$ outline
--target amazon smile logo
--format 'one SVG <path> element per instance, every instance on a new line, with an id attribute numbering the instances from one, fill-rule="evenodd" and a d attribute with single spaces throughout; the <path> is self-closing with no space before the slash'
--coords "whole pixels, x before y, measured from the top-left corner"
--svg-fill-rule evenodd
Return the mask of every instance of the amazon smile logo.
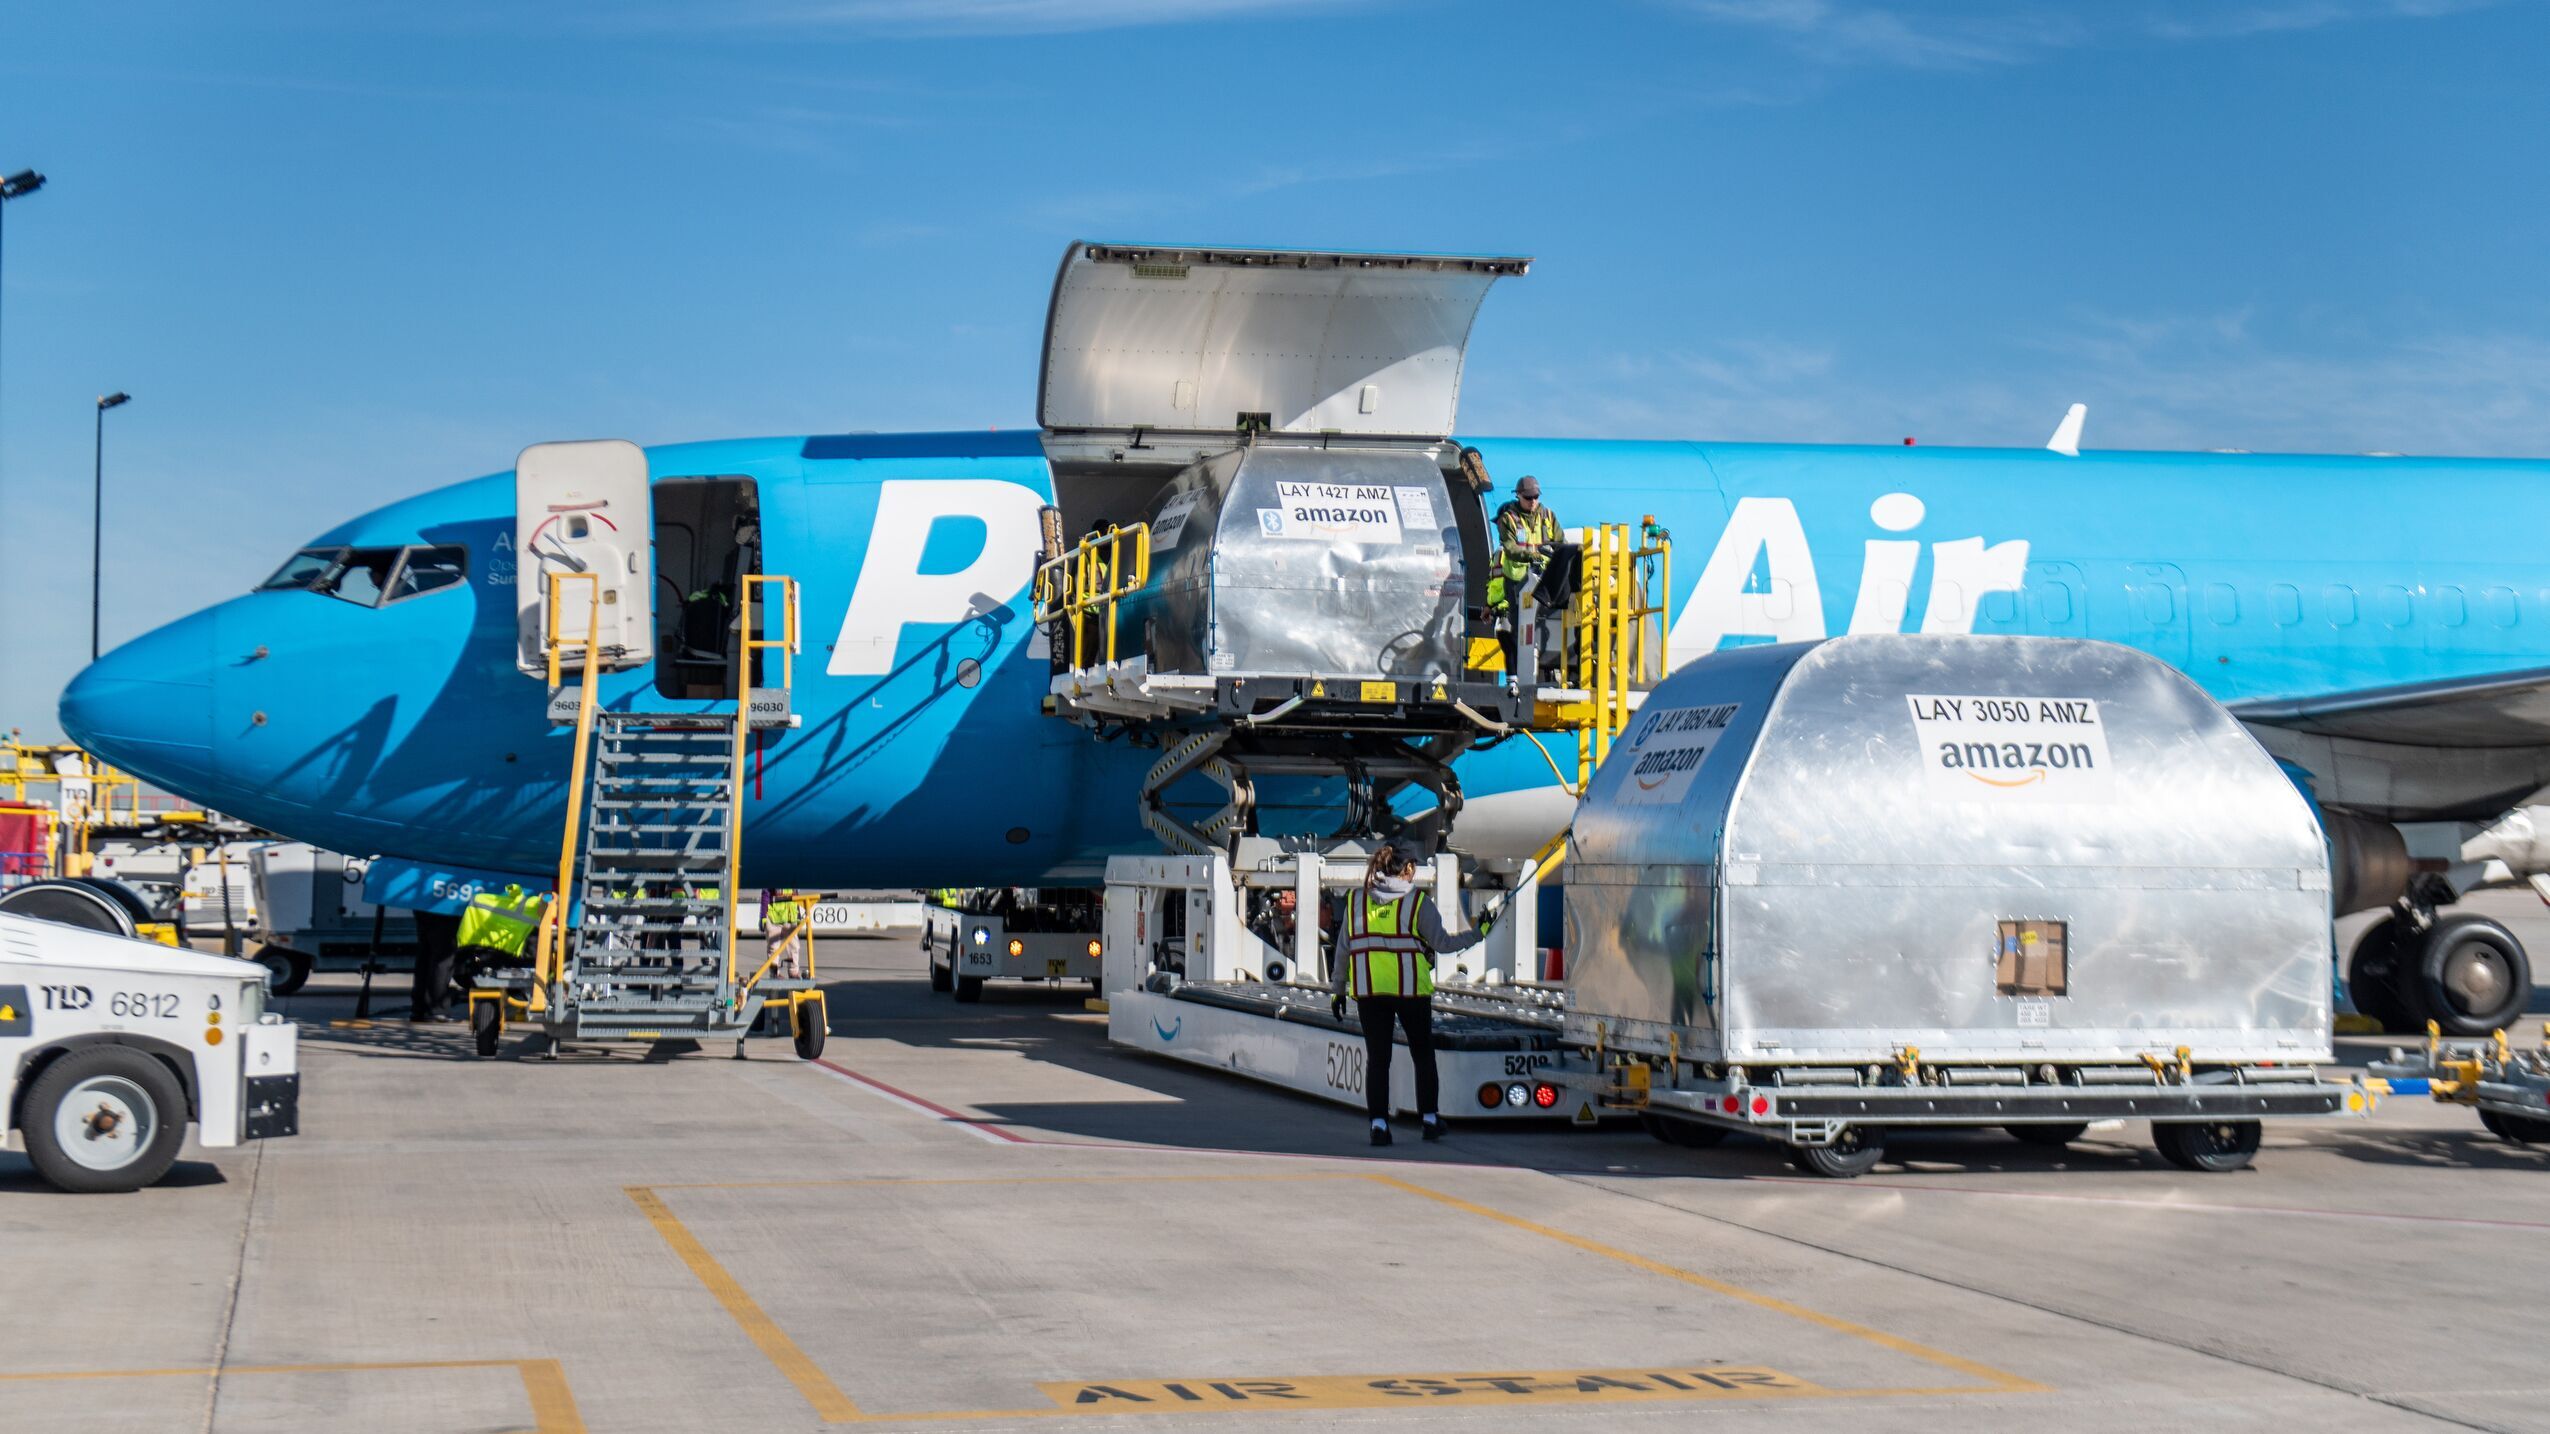
<path id="1" fill-rule="evenodd" d="M 1927 782 L 1935 793 L 1964 801 L 2076 802 L 2109 800 L 2113 781 L 2106 728 L 2097 700 L 2033 694 L 1909 695 L 1906 700 Z"/>

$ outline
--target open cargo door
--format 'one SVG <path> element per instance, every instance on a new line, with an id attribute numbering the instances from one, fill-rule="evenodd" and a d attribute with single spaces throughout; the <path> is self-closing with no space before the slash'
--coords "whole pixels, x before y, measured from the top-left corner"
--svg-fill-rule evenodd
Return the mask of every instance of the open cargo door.
<path id="1" fill-rule="evenodd" d="M 1478 308 L 1494 280 L 1527 272 L 1529 258 L 1188 248 L 1076 243 L 1064 255 L 1049 310 L 1038 414 L 1052 447 L 1119 445 L 1187 435 L 1220 439 L 1249 431 L 1441 440 L 1453 431 L 1466 346 Z"/>
<path id="2" fill-rule="evenodd" d="M 526 674 L 545 674 L 549 578 L 552 573 L 591 574 L 598 581 L 598 643 L 607 671 L 638 667 L 652 661 L 654 644 L 651 498 L 644 450 L 623 439 L 536 444 L 522 451 L 516 465 L 516 529 L 519 665 Z M 564 583 L 557 630 L 563 641 L 580 644 L 595 608 L 583 582 Z"/>

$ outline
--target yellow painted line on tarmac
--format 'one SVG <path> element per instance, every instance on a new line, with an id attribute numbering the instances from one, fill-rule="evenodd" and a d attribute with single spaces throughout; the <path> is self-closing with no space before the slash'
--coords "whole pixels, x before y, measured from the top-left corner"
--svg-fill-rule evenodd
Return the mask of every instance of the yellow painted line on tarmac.
<path id="1" fill-rule="evenodd" d="M 1848 1320 L 1528 1220 L 1394 1177 L 1361 1171 L 1260 1174 L 1030 1176 L 699 1183 L 624 1187 L 668 1247 L 826 1423 L 925 1422 L 1244 1409 L 1299 1410 L 1524 1403 L 1544 1405 L 1707 1399 L 1937 1397 L 2048 1392 L 2049 1386 Z M 1983 1381 L 1979 1384 L 1869 1388 L 1830 1388 L 1772 1369 L 1701 1362 L 1630 1370 L 1538 1371 L 1046 1382 L 1036 1385 L 1055 1405 L 1029 1409 L 865 1412 L 792 1340 L 669 1208 L 662 1191 L 1211 1182 L 1276 1182 L 1358 1179 L 1418 1197 Z"/>
<path id="2" fill-rule="evenodd" d="M 382 1361 L 210 1367 L 194 1366 L 112 1370 L 0 1373 L 0 1383 L 29 1383 L 175 1377 L 230 1378 L 240 1376 L 493 1369 L 514 1369 L 532 1409 L 535 1421 L 526 1434 L 585 1434 L 586 1429 L 561 1365 L 554 1359 L 518 1360 Z"/>
<path id="3" fill-rule="evenodd" d="M 1778 1298 L 1651 1259 L 1387 1175 L 1365 1173 L 1362 1178 L 1579 1249 L 1836 1332 L 1986 1381 L 1998 1392 L 2044 1392 L 2047 1387 L 2014 1374 Z"/>
<path id="4" fill-rule="evenodd" d="M 764 1311 L 670 1210 L 653 1189 L 631 1186 L 625 1191 L 645 1214 L 659 1235 L 766 1357 L 827 1422 L 856 1422 L 864 1417 L 857 1407 Z"/>

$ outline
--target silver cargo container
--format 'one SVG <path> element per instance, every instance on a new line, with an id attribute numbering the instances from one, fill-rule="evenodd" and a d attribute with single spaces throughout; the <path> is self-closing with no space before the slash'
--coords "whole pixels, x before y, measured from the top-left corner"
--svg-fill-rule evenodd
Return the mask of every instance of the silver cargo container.
<path id="1" fill-rule="evenodd" d="M 2332 1058 L 2330 916 L 2326 849 L 2308 804 L 2231 715 L 2168 664 L 2121 646 L 2056 638 L 1868 636 L 1723 652 L 1686 667 L 1655 689 L 1592 781 L 1575 821 L 1565 870 L 1571 1040 L 1664 1059 L 1657 1108 L 1763 1126 L 1805 1145 L 1827 1144 L 1850 1126 L 2330 1112 L 2346 1094 L 2308 1071 Z"/>
<path id="2" fill-rule="evenodd" d="M 1467 569 L 1457 507 L 1434 449 L 1259 445 L 1227 451 L 1199 462 L 1168 487 L 1145 516 L 1151 531 L 1152 582 L 1126 602 L 1124 613 L 1154 671 L 1221 676 L 1308 675 L 1331 678 L 1462 679 L 1465 666 Z M 1480 522 L 1471 520 L 1472 545 L 1484 545 Z M 1459 501 L 1475 511 L 1478 501 L 1465 493 Z"/>

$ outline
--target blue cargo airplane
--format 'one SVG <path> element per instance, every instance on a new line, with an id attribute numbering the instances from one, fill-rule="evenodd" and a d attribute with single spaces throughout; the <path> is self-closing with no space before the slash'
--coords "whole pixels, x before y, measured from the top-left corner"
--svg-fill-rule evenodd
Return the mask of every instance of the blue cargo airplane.
<path id="1" fill-rule="evenodd" d="M 2530 982 L 2523 948 L 2496 922 L 2438 910 L 2475 885 L 2550 872 L 2550 726 L 2550 462 L 2081 450 L 2077 408 L 2045 448 L 1977 449 L 1471 438 L 1500 481 L 1534 473 L 1570 521 L 1656 519 L 1675 536 L 1671 658 L 1849 632 L 2020 633 L 2107 639 L 2163 656 L 2232 708 L 2314 799 L 2330 838 L 2337 911 L 2397 907 L 2355 953 L 2359 1006 L 2483 1030 L 2521 1008 Z M 651 661 L 602 679 L 606 704 L 648 711 L 706 709 L 722 688 L 733 575 L 756 570 L 800 579 L 807 635 L 793 702 L 801 724 L 766 738 L 751 781 L 745 883 L 884 887 L 1093 881 L 1109 854 L 1150 849 L 1132 797 L 1152 755 L 1039 714 L 1049 675 L 1027 588 L 1059 477 L 1131 472 L 1142 494 L 1158 488 L 1144 455 L 1210 452 L 1250 427 L 1274 436 L 1449 435 L 1470 323 L 1488 284 L 1529 267 L 1518 259 L 1076 244 L 1066 254 L 1049 315 L 1037 427 L 977 432 L 827 435 L 662 445 L 643 452 L 651 499 Z M 400 904 L 446 908 L 476 877 L 552 870 L 571 744 L 523 667 L 517 474 L 504 471 L 388 505 L 319 534 L 257 589 L 120 646 L 75 679 L 60 702 L 63 728 L 86 747 L 168 789 L 301 840 L 368 854 Z M 1462 758 L 1464 847 L 1528 852 L 1565 824 L 1569 805 L 1537 754 L 1513 742 Z"/>

